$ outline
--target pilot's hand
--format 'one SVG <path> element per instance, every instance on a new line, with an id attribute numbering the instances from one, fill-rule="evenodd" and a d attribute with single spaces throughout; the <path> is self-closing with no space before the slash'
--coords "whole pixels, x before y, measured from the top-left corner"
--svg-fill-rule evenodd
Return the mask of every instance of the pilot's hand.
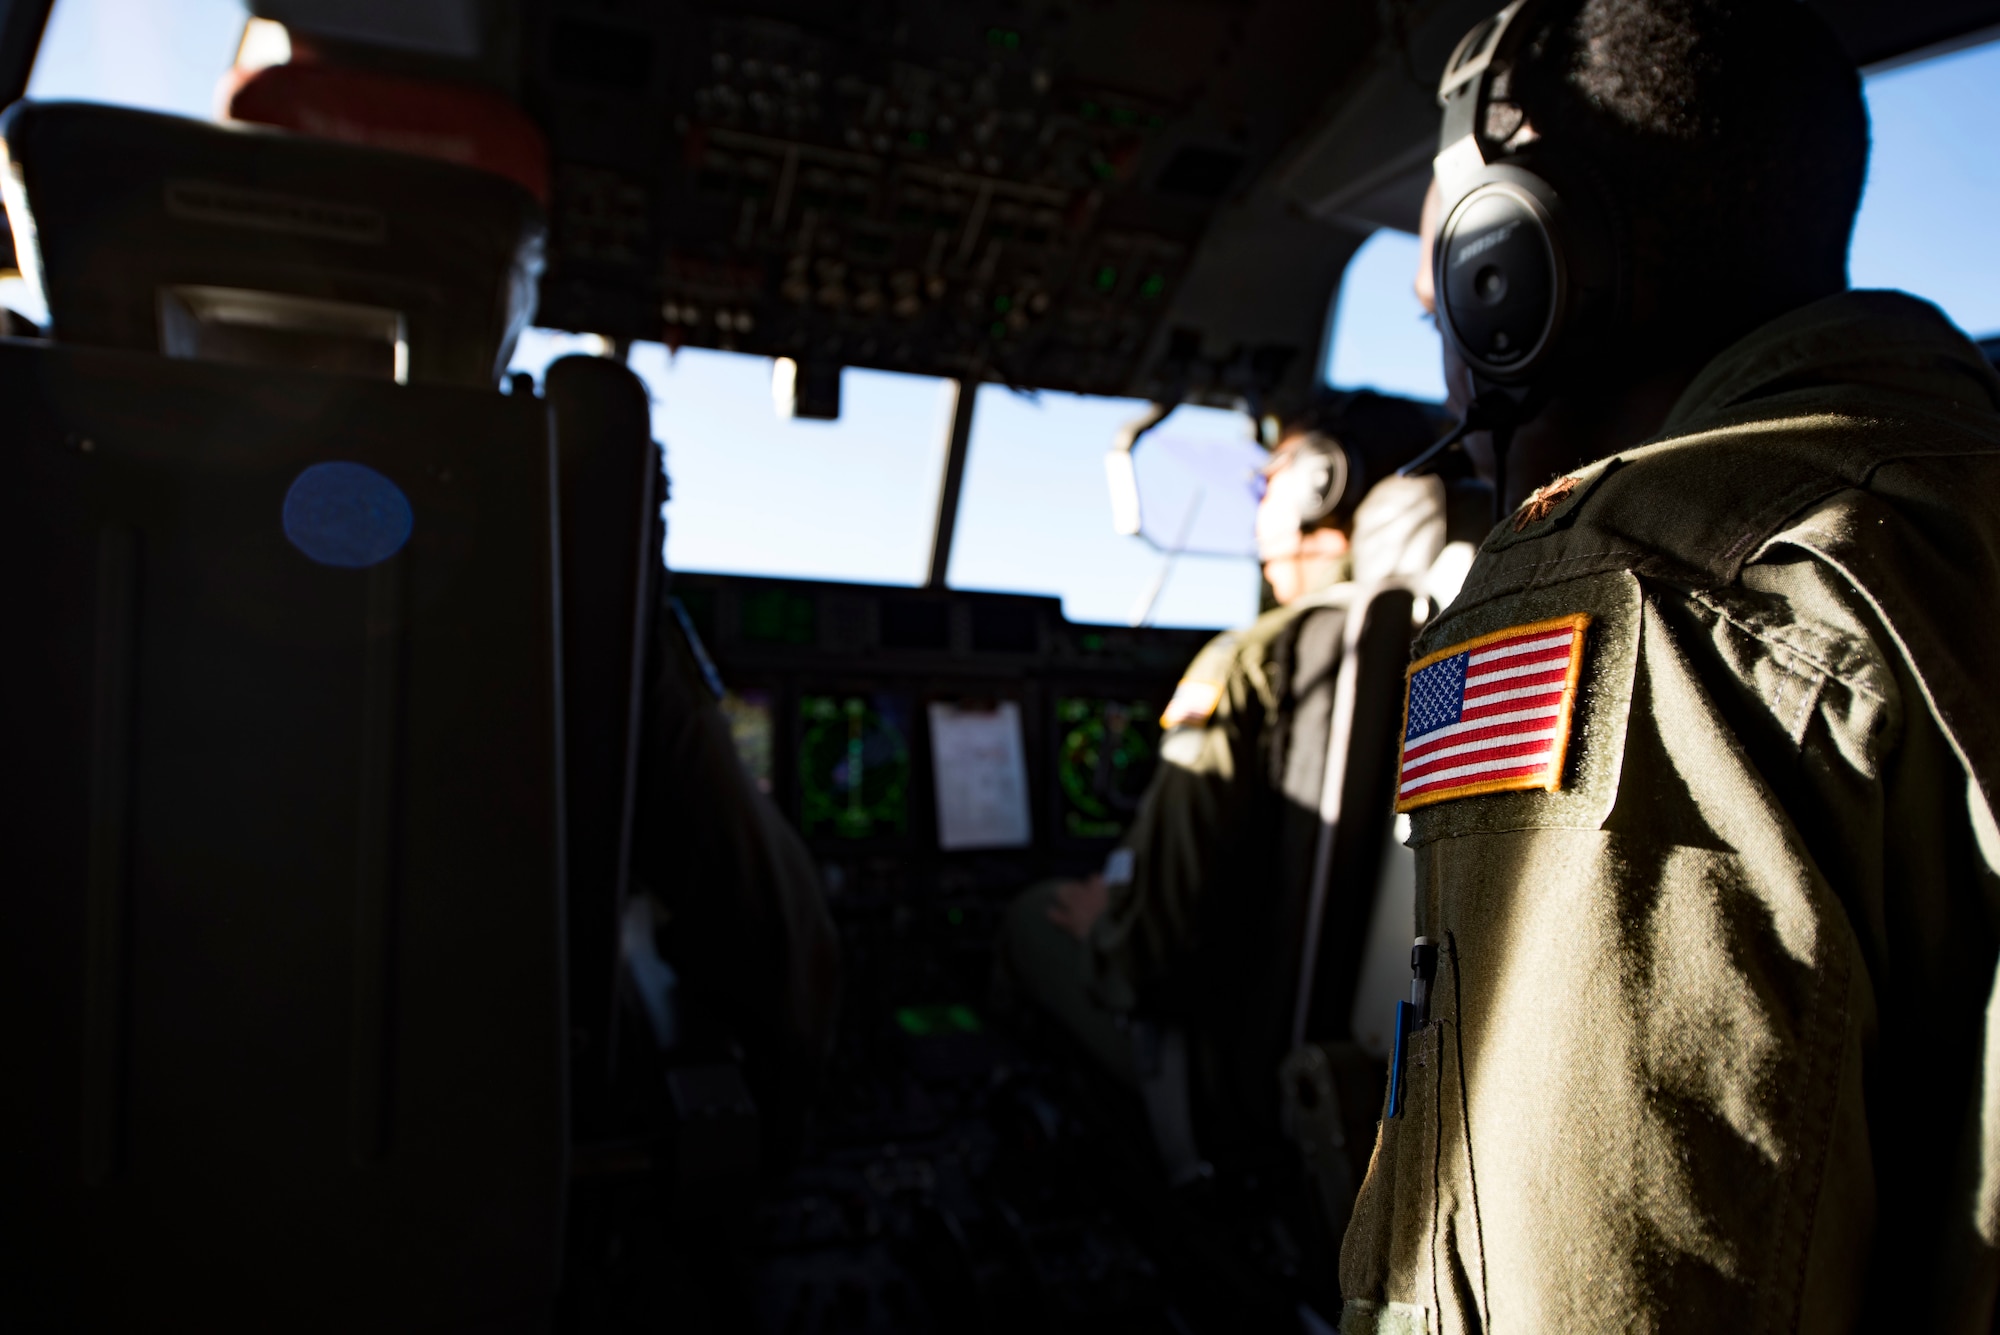
<path id="1" fill-rule="evenodd" d="M 1055 901 L 1048 909 L 1048 919 L 1080 940 L 1087 938 L 1093 924 L 1104 912 L 1108 903 L 1108 888 L 1101 873 L 1080 881 L 1066 881 L 1058 884 Z"/>

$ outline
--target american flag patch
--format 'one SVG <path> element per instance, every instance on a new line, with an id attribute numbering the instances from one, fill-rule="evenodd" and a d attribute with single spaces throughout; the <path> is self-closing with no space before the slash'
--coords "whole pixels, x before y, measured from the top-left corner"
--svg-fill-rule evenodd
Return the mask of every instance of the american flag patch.
<path id="1" fill-rule="evenodd" d="M 1224 690 L 1220 683 L 1185 679 L 1180 683 L 1160 719 L 1160 727 L 1167 729 L 1191 723 L 1205 725 L 1218 707 Z"/>
<path id="2" fill-rule="evenodd" d="M 1446 800 L 1489 792 L 1560 788 L 1588 614 L 1578 614 L 1500 630 L 1433 653 L 1413 664 L 1407 674 L 1404 735 L 1398 773 L 1396 809 L 1400 812 Z"/>

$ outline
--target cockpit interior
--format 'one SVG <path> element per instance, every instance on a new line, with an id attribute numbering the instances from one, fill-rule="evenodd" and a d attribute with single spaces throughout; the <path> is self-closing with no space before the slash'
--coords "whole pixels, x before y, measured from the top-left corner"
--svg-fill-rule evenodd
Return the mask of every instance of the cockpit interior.
<path id="1" fill-rule="evenodd" d="M 1285 421 L 1367 386 L 1328 381 L 1345 281 L 1370 238 L 1415 233 L 1437 143 L 1437 72 L 1489 0 L 0 0 L 0 306 L 0 625 L 7 626 L 5 955 L 7 1299 L 11 1328 L 865 1332 L 1332 1330 L 1339 1317 L 1338 1243 L 1382 1113 L 1394 1002 L 1408 987 L 1413 864 L 1385 795 L 1410 628 L 1435 606 L 1427 586 L 1398 585 L 1353 620 L 1354 681 L 1321 683 L 1313 793 L 1347 793 L 1308 879 L 1284 888 L 1270 1022 L 1229 1041 L 1259 1073 L 1223 1112 L 1163 1021 L 1136 1092 L 1102 1076 L 1063 1031 L 996 983 L 995 940 L 1023 888 L 1104 869 L 1161 763 L 1162 717 L 1204 643 L 1260 609 L 1247 488 Z M 722 419 L 673 418 L 675 389 L 639 369 L 751 365 L 763 418 L 837 428 L 868 375 L 920 376 L 940 388 L 898 577 L 674 560 L 702 460 L 739 447 Z M 838 947 L 838 1016 L 810 1107 L 781 1133 L 706 927 L 725 919 L 781 954 L 805 929 L 755 910 L 669 911 L 678 894 L 735 903 L 715 864 L 678 860 L 653 794 L 680 763 L 651 687 L 669 653 L 693 665 L 684 705 L 721 721 L 743 783 L 804 848 Z M 1084 609 L 1037 576 L 955 579 L 971 506 L 1001 506 L 1025 562 L 1062 504 L 1053 480 L 999 502 L 977 497 L 980 418 L 1009 404 L 1116 402 L 1079 454 L 1087 508 L 1140 582 Z M 1995 0 L 1812 0 L 1865 72 L 1920 68 L 2000 33 Z M 1451 426 L 1440 394 L 1384 383 L 1354 425 L 1393 472 Z M 178 113 L 137 97 L 200 12 L 227 44 Z M 757 540 L 762 470 L 787 466 L 743 441 L 727 530 Z M 1225 504 L 1162 481 L 1176 419 L 1217 437 L 1182 453 Z M 1211 560 L 1231 589 L 1217 608 L 1161 600 L 1173 572 Z M 1453 481 L 1449 539 L 1478 542 L 1492 503 L 1469 476 Z M 820 517 L 827 552 L 866 546 L 870 521 Z M 132 47 L 133 73 L 89 53 Z"/>

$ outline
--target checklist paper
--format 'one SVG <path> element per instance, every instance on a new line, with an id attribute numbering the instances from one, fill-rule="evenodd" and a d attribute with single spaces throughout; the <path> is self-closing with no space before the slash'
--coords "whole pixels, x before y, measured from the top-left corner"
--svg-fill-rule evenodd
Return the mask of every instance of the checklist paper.
<path id="1" fill-rule="evenodd" d="M 928 705 L 939 843 L 942 850 L 1025 847 L 1032 841 L 1029 800 L 1020 708 L 1014 701 L 974 707 L 935 702 Z"/>

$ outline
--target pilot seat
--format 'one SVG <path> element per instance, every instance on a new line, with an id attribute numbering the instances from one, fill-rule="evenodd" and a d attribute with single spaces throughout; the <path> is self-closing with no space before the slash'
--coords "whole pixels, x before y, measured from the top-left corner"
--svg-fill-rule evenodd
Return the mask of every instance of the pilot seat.
<path id="1" fill-rule="evenodd" d="M 50 341 L 0 340 L 8 418 L 0 442 L 0 543 L 15 574 L 0 601 L 17 667 L 0 718 L 13 742 L 1 806 L 13 870 L 6 920 L 6 1039 L 26 1098 L 9 1101 L 5 1130 L 15 1218 L 35 1221 L 6 1264 L 11 1309 L 42 1324 L 95 1330 L 175 1325 L 467 1330 L 546 1328 L 560 1282 L 570 1155 L 571 1051 L 606 1052 L 660 488 L 643 391 L 621 365 L 581 358 L 551 370 L 546 398 L 498 382 L 533 308 L 545 225 L 528 191 L 486 171 L 289 134 L 88 105 L 21 103 L 0 119 L 6 199 L 24 272 L 47 296 Z"/>

